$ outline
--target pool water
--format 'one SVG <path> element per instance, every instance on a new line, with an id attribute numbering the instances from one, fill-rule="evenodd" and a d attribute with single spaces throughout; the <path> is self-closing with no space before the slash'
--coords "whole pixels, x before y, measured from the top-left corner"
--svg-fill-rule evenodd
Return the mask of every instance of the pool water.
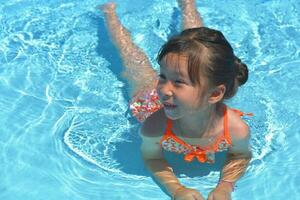
<path id="1" fill-rule="evenodd" d="M 0 8 L 0 179 L 0 199 L 10 200 L 21 199 L 70 199 L 74 200 L 89 199 L 111 200 L 130 199 L 170 199 L 153 181 L 141 161 L 139 147 L 141 141 L 137 133 L 141 125 L 129 115 L 127 103 L 129 99 L 126 90 L 127 84 L 121 79 L 122 66 L 120 58 L 108 36 L 101 13 L 96 9 L 97 5 L 106 2 L 93 0 L 81 1 L 61 0 L 39 1 L 35 0 L 11 1 L 1 1 Z M 254 117 L 245 119 L 251 127 L 253 157 L 247 173 L 237 184 L 237 188 L 232 199 L 259 200 L 299 199 L 300 167 L 299 155 L 300 129 L 300 90 L 299 86 L 300 72 L 300 4 L 298 0 L 280 1 L 276 0 L 232 1 L 197 1 L 197 8 L 201 13 L 206 25 L 213 28 L 220 29 L 232 44 L 236 54 L 248 65 L 250 73 L 249 81 L 239 91 L 236 97 L 228 102 L 230 106 L 254 113 Z M 157 71 L 158 67 L 155 61 L 157 51 L 169 36 L 180 31 L 180 13 L 176 1 L 143 0 L 117 0 L 117 12 L 123 24 L 131 31 L 134 41 L 145 51 Z M 218 181 L 219 171 L 214 171 L 202 176 L 194 176 L 180 175 L 180 179 L 184 184 L 197 189 L 206 197 Z"/>

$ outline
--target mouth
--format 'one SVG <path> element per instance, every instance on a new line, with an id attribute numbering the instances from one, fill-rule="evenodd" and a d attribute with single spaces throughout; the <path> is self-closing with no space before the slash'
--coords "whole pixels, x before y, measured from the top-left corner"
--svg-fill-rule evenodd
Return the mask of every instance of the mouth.
<path id="1" fill-rule="evenodd" d="M 163 104 L 166 109 L 173 109 L 177 107 L 177 105 L 165 102 Z"/>

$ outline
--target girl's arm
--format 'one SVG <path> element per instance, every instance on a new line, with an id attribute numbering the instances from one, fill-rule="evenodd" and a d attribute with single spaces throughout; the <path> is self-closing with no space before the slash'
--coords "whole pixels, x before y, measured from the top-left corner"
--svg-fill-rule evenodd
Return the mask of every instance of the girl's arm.
<path id="1" fill-rule="evenodd" d="M 245 173 L 246 169 L 248 166 L 252 156 L 249 146 L 249 135 L 247 135 L 246 138 L 243 138 L 235 142 L 233 147 L 229 149 L 227 156 L 226 162 L 222 170 L 221 176 L 220 180 L 224 182 L 230 182 L 234 183 Z"/>
<path id="2" fill-rule="evenodd" d="M 156 181 L 162 186 L 163 186 L 167 193 L 171 196 L 173 196 L 173 195 L 177 189 L 181 188 L 182 186 L 179 181 L 174 174 L 172 169 L 167 162 L 163 157 L 162 152 L 162 150 L 159 143 L 159 138 L 157 137 L 149 137 L 141 132 L 142 141 L 141 150 L 144 161 L 146 166 Z"/>
<path id="3" fill-rule="evenodd" d="M 239 134 L 232 134 L 232 142 L 233 146 L 229 150 L 224 167 L 223 167 L 219 183 L 215 189 L 209 194 L 208 200 L 227 200 L 231 199 L 231 192 L 233 191 L 235 182 L 239 180 L 245 173 L 251 159 L 252 155 L 250 149 L 249 140 L 250 136 L 248 127 L 244 122 L 241 127 L 240 127 L 233 131 Z"/>
<path id="4" fill-rule="evenodd" d="M 149 123 L 149 118 L 152 118 L 153 115 L 146 119 L 142 126 L 140 134 L 142 139 L 141 151 L 146 166 L 152 175 L 155 180 L 162 186 L 169 196 L 171 196 L 173 200 L 179 199 L 200 200 L 204 200 L 201 194 L 197 191 L 193 189 L 187 188 L 182 185 L 174 174 L 172 169 L 164 158 L 162 151 L 161 144 L 160 146 L 161 133 L 156 134 L 156 132 L 161 132 L 154 130 L 157 123 Z"/>

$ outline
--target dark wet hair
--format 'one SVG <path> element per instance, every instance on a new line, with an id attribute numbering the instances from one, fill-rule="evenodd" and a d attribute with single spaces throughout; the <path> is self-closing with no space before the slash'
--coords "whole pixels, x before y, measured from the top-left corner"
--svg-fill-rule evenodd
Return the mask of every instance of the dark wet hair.
<path id="1" fill-rule="evenodd" d="M 188 72 L 190 80 L 193 84 L 200 83 L 200 74 L 204 74 L 208 79 L 210 84 L 217 86 L 223 84 L 225 85 L 226 91 L 224 95 L 224 99 L 228 99 L 234 96 L 238 87 L 244 84 L 248 78 L 248 68 L 239 58 L 235 56 L 232 47 L 220 31 L 204 27 L 200 27 L 198 28 L 186 29 L 178 35 L 171 38 L 162 46 L 158 55 L 157 60 L 159 62 L 169 53 L 177 53 L 188 57 Z"/>

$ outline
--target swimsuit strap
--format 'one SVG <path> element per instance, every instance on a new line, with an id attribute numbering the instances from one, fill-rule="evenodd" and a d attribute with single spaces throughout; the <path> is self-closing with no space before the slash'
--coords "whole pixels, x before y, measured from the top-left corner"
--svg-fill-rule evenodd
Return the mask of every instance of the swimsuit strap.
<path id="1" fill-rule="evenodd" d="M 224 136 L 227 141 L 231 146 L 232 144 L 232 142 L 229 129 L 228 124 L 228 110 L 226 105 L 224 108 L 224 114 L 223 112 L 224 119 L 223 123 L 224 131 Z"/>
<path id="2" fill-rule="evenodd" d="M 237 109 L 231 108 L 231 110 L 238 114 L 240 116 L 253 116 L 253 113 L 245 113 Z"/>
<path id="3" fill-rule="evenodd" d="M 172 131 L 172 120 L 168 118 L 167 119 L 167 125 L 166 130 L 164 134 L 165 135 L 174 135 Z"/>
<path id="4" fill-rule="evenodd" d="M 165 131 L 160 141 L 160 145 L 162 145 L 162 142 L 167 139 L 171 136 L 171 137 L 174 136 L 174 135 L 171 130 L 172 126 L 172 119 L 171 121 L 168 117 L 167 120 L 167 126 Z"/>

